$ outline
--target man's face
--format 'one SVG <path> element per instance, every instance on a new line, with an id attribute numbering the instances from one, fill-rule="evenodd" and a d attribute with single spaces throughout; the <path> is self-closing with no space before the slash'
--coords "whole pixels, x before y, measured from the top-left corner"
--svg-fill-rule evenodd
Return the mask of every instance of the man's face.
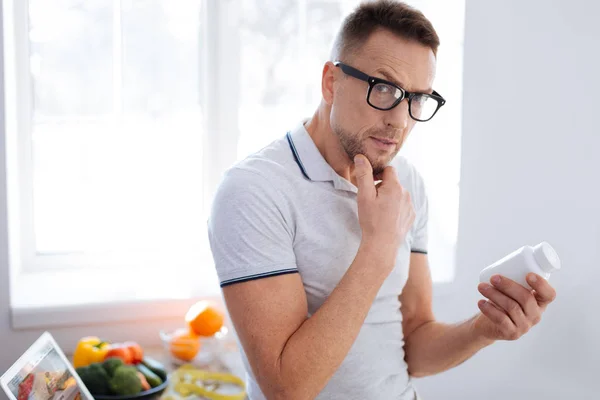
<path id="1" fill-rule="evenodd" d="M 357 154 L 364 154 L 370 161 L 375 175 L 379 175 L 397 154 L 416 122 L 409 116 L 408 99 L 404 100 L 391 110 L 384 111 L 373 108 L 366 101 L 368 83 L 346 75 L 337 67 L 331 113 L 331 128 L 338 137 L 343 148 L 352 161 Z M 373 33 L 366 43 L 354 54 L 346 55 L 344 59 L 338 60 L 369 75 L 390 81 L 409 92 L 432 93 L 436 62 L 434 53 L 430 48 L 417 43 L 400 38 L 389 32 L 381 30 Z"/>

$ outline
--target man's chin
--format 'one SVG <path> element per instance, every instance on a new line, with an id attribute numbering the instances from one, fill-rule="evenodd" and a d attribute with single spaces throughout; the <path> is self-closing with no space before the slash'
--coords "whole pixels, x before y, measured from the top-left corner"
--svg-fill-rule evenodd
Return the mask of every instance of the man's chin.
<path id="1" fill-rule="evenodd" d="M 374 175 L 379 174 L 381 174 L 386 167 L 389 166 L 393 158 L 389 158 L 387 157 L 382 159 L 381 157 L 376 158 L 370 157 L 368 157 L 369 160 L 373 169 Z"/>
<path id="2" fill-rule="evenodd" d="M 385 167 L 389 165 L 396 155 L 399 152 L 395 150 L 391 152 L 383 152 L 376 149 L 372 149 L 366 148 L 366 153 L 367 157 L 371 163 L 372 166 L 378 165 L 379 166 Z"/>

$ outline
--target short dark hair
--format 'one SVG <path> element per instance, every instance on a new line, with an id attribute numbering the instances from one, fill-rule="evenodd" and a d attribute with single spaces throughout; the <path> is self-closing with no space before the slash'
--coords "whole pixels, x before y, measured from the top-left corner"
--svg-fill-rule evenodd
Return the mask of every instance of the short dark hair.
<path id="1" fill-rule="evenodd" d="M 361 47 L 376 30 L 383 29 L 395 34 L 402 38 L 416 42 L 431 48 L 435 56 L 440 43 L 439 38 L 431 22 L 424 16 L 422 12 L 400 1 L 386 0 L 377 0 L 362 3 L 351 13 L 344 20 L 334 42 L 332 52 L 332 58 L 340 59 Z"/>

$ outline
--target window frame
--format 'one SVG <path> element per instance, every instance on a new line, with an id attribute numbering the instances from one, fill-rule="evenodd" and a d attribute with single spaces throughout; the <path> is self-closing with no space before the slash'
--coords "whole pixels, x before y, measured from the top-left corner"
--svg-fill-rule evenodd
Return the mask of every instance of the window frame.
<path id="1" fill-rule="evenodd" d="M 227 98 L 217 95 L 221 93 L 232 93 L 238 86 L 239 77 L 235 67 L 236 63 L 231 56 L 231 50 L 236 45 L 235 37 L 226 28 L 236 13 L 230 2 L 220 2 L 216 0 L 202 0 L 201 25 L 204 37 L 214 38 L 216 40 L 204 40 L 199 50 L 203 63 L 201 70 L 204 124 L 203 129 L 203 181 L 204 215 L 210 208 L 210 202 L 225 169 L 235 161 L 236 153 L 229 145 L 237 140 L 237 114 L 237 110 L 232 108 Z M 32 146 L 33 112 L 33 93 L 29 59 L 30 53 L 28 9 L 29 0 L 13 1 L 12 23 L 14 42 L 14 65 L 16 89 L 13 96 L 16 109 L 15 134 L 17 151 L 18 213 L 19 229 L 18 250 L 20 261 L 20 272 L 33 273 L 49 269 L 80 268 L 85 265 L 96 264 L 101 266 L 115 264 L 113 257 L 100 260 L 96 257 L 92 259 L 84 255 L 74 253 L 68 254 L 37 254 L 35 242 L 33 201 L 34 175 Z M 115 47 L 114 54 L 121 54 L 121 36 L 114 41 Z M 119 99 L 114 107 L 117 114 L 121 106 Z M 120 7 L 121 0 L 113 0 L 114 7 Z M 115 26 L 115 32 L 122 32 L 118 22 Z M 114 16 L 116 22 L 120 20 L 120 14 Z M 120 85 L 118 78 L 114 85 Z M 220 134 L 208 134 L 216 131 Z M 115 98 L 120 97 L 117 92 Z"/>
<path id="2" fill-rule="evenodd" d="M 9 231 L 11 303 L 13 329 L 38 328 L 42 320 L 53 326 L 73 324 L 73 315 L 81 317 L 82 323 L 88 322 L 82 310 L 99 306 L 94 302 L 83 305 L 60 303 L 47 298 L 48 288 L 64 288 L 83 300 L 93 292 L 93 281 L 73 281 L 72 276 L 80 274 L 84 266 L 103 263 L 79 254 L 36 254 L 33 212 L 33 172 L 32 136 L 33 96 L 29 60 L 30 55 L 28 0 L 6 0 L 4 10 L 4 57 L 6 90 L 5 99 L 8 107 L 6 126 L 7 153 L 13 153 L 9 161 L 7 195 L 10 200 Z M 239 18 L 239 13 L 233 3 L 214 0 L 201 0 L 201 23 L 202 36 L 214 38 L 200 42 L 199 54 L 203 62 L 200 70 L 203 102 L 203 195 L 205 216 L 224 171 L 236 160 L 236 148 L 231 146 L 238 138 L 237 114 L 226 97 L 218 93 L 230 93 L 238 87 L 237 64 L 230 51 L 237 41 L 228 28 L 233 18 Z M 134 302 L 142 304 L 156 302 L 171 303 L 178 299 L 172 294 L 161 293 L 161 279 L 155 279 L 150 282 L 158 291 L 154 297 L 131 292 L 121 298 L 117 297 L 102 303 L 106 322 L 118 322 L 132 313 L 122 306 Z M 202 298 L 220 298 L 220 289 L 213 279 L 184 287 L 185 299 Z M 180 310 L 176 307 L 170 307 L 154 318 L 175 317 Z M 117 293 L 131 284 L 115 282 L 109 289 Z M 101 265 L 97 268 L 88 268 L 88 276 L 105 272 L 106 265 Z M 214 268 L 209 253 L 204 268 Z M 131 264 L 131 271 L 139 270 L 139 266 Z M 106 259 L 104 264 L 110 264 L 115 260 Z M 120 5 L 120 0 L 113 0 L 116 5 Z M 217 94 L 206 101 L 211 93 Z M 189 300 L 177 300 L 187 304 Z M 47 315 L 53 315 L 51 322 Z"/>

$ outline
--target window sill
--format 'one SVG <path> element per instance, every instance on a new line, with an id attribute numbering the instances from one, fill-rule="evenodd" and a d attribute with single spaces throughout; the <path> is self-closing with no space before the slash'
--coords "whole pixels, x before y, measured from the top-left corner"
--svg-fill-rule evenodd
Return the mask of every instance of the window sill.
<path id="1" fill-rule="evenodd" d="M 66 269 L 53 272 L 34 272 L 18 274 L 13 280 L 11 294 L 11 324 L 13 330 L 25 330 L 124 324 L 133 323 L 137 324 L 144 323 L 152 324 L 162 321 L 181 320 L 191 305 L 200 299 L 209 299 L 223 304 L 217 277 L 213 273 L 198 271 L 194 274 L 171 273 L 167 274 L 163 271 L 117 271 L 96 269 L 83 271 Z M 455 286 L 450 282 L 433 282 L 433 298 L 446 298 L 455 295 Z"/>
<path id="2" fill-rule="evenodd" d="M 12 329 L 16 330 L 113 324 L 131 322 L 166 320 L 177 318 L 182 320 L 188 308 L 200 298 L 209 298 L 221 302 L 221 293 L 217 278 L 213 273 L 198 271 L 194 273 L 171 272 L 146 270 L 142 271 L 130 270 L 120 271 L 95 269 L 82 271 L 76 270 L 62 270 L 50 272 L 19 273 L 12 281 L 11 294 Z"/>

